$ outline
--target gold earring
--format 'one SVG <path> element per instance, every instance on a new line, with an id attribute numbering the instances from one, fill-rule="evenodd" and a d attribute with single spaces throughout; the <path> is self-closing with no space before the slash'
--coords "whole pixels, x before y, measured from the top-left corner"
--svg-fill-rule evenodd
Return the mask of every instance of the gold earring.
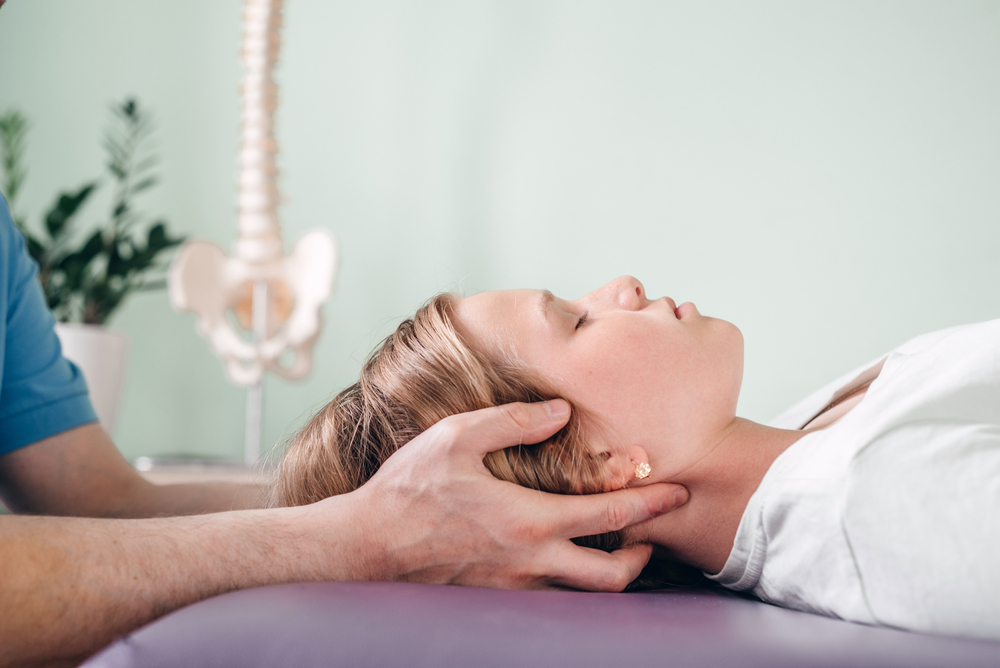
<path id="1" fill-rule="evenodd" d="M 636 479 L 643 479 L 648 477 L 651 472 L 651 468 L 649 464 L 645 462 L 636 463 L 633 460 L 632 463 L 635 464 L 635 471 L 634 471 Z"/>

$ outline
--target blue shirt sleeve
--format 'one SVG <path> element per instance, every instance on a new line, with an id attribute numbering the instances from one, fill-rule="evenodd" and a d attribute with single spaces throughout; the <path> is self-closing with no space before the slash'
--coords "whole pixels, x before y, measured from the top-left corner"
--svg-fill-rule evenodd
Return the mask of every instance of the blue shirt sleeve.
<path id="1" fill-rule="evenodd" d="M 98 419 L 89 399 L 86 383 L 79 369 L 63 357 L 59 341 L 54 331 L 54 319 L 47 306 L 37 275 L 37 266 L 28 254 L 23 236 L 13 223 L 6 201 L 0 196 L 0 310 L 6 315 L 0 327 L 0 455 L 86 423 L 94 422 Z"/>

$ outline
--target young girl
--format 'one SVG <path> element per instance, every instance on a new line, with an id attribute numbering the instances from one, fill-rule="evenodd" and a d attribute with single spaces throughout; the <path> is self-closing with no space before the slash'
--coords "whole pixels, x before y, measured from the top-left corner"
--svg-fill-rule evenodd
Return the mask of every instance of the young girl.
<path id="1" fill-rule="evenodd" d="M 739 330 L 728 322 L 702 316 L 692 303 L 677 305 L 669 298 L 649 301 L 639 280 L 625 276 L 576 301 L 564 301 L 545 291 L 488 292 L 462 299 L 450 294 L 436 296 L 370 356 L 358 381 L 321 410 L 293 440 L 285 456 L 276 489 L 278 504 L 303 504 L 358 488 L 403 444 L 447 415 L 510 402 L 563 397 L 574 407 L 571 422 L 546 444 L 510 448 L 487 456 L 483 463 L 497 478 L 548 491 L 588 493 L 656 482 L 680 483 L 688 488 L 691 498 L 683 508 L 627 531 L 580 539 L 583 545 L 612 550 L 627 542 L 651 542 L 671 557 L 696 567 L 728 588 L 748 591 L 776 604 L 856 621 L 922 631 L 1000 640 L 1000 437 L 1000 320 L 924 335 L 821 389 L 765 427 L 734 415 L 742 379 L 743 343 Z"/>

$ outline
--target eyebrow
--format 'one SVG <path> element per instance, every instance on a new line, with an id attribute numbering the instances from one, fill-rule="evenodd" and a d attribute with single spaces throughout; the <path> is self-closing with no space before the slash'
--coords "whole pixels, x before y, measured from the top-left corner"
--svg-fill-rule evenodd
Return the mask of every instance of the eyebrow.
<path id="1" fill-rule="evenodd" d="M 555 300 L 554 294 L 548 289 L 541 290 L 541 295 L 537 303 L 538 310 L 543 320 L 547 321 L 552 313 L 552 305 Z"/>

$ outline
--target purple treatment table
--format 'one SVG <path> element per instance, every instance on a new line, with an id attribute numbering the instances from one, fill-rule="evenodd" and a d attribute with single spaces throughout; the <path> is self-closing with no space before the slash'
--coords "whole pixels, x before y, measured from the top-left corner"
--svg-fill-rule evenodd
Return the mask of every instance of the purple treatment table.
<path id="1" fill-rule="evenodd" d="M 658 592 L 619 594 L 508 591 L 400 583 L 311 583 L 273 586 L 224 594 L 176 611 L 115 642 L 83 665 L 88 668 L 227 667 L 402 667 L 409 668 L 465 666 L 508 668 L 520 666 L 570 667 L 650 665 L 674 668 L 721 666 L 782 668 L 858 666 L 881 667 L 1000 666 L 1000 644 L 923 635 L 859 625 L 776 607 L 716 589 L 682 589 Z"/>

